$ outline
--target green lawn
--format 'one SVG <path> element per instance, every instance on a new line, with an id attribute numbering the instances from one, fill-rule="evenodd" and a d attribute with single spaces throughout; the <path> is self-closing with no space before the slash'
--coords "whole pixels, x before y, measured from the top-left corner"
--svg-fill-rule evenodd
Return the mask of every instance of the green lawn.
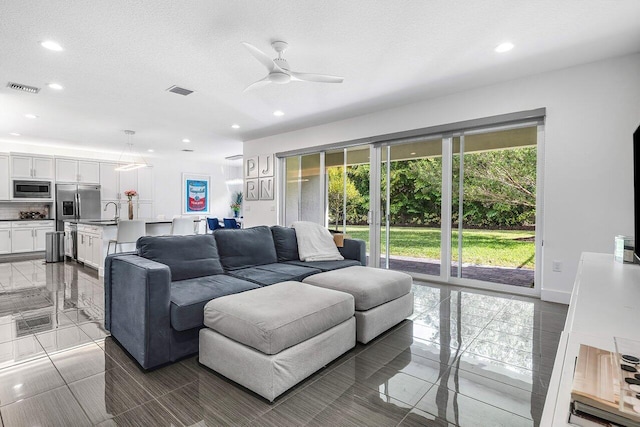
<path id="1" fill-rule="evenodd" d="M 463 231 L 463 262 L 480 265 L 494 266 L 534 268 L 534 259 L 535 247 L 533 241 L 523 241 L 517 239 L 534 237 L 534 231 L 488 230 L 473 230 Z M 439 259 L 441 234 L 440 229 L 434 228 L 412 227 L 390 227 L 390 255 L 406 256 L 420 258 Z M 368 226 L 347 226 L 347 233 L 354 238 L 365 240 L 368 248 Z M 457 244 L 458 234 L 456 230 L 453 234 L 453 259 L 457 262 Z"/>

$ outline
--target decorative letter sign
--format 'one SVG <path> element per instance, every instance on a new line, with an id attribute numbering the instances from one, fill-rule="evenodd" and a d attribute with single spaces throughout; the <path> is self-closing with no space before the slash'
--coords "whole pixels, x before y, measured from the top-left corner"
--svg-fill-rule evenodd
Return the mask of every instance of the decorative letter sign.
<path id="1" fill-rule="evenodd" d="M 248 178 L 258 178 L 259 174 L 258 161 L 258 157 L 251 157 L 246 160 L 245 169 L 245 177 Z"/>
<path id="2" fill-rule="evenodd" d="M 273 200 L 274 196 L 273 191 L 273 177 L 268 177 L 266 178 L 260 178 L 259 182 L 260 188 L 260 200 Z"/>
<path id="3" fill-rule="evenodd" d="M 266 154 L 247 158 L 245 162 L 245 200 L 274 200 L 274 171 L 275 167 L 273 154 Z"/>
<path id="4" fill-rule="evenodd" d="M 269 177 L 273 176 L 273 155 L 260 155 L 259 158 L 259 177 Z"/>
<path id="5" fill-rule="evenodd" d="M 246 180 L 246 184 L 245 199 L 248 200 L 259 200 L 258 187 L 258 179 L 248 179 Z"/>

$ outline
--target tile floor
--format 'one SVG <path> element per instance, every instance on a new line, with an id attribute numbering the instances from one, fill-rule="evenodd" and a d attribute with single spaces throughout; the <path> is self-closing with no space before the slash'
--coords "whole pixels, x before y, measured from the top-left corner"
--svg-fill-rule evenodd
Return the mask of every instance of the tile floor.
<path id="1" fill-rule="evenodd" d="M 292 425 L 441 426 L 538 426 L 559 338 L 566 315 L 566 306 L 503 294 L 415 283 L 415 315 L 369 344 L 358 346 L 277 399 L 273 405 L 202 366 L 193 357 L 145 374 L 102 328 L 104 293 L 96 272 L 73 263 L 44 264 L 42 259 L 0 263 L 0 426 L 78 426 L 101 425 L 206 426 L 221 425 L 284 426 Z"/>

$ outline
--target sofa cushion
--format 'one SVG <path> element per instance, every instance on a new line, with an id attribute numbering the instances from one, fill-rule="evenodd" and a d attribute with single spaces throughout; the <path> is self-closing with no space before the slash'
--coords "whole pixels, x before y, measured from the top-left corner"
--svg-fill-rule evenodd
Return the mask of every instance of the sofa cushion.
<path id="1" fill-rule="evenodd" d="M 270 355 L 276 354 L 285 349 L 314 337 L 351 318 L 354 314 L 354 306 L 353 297 L 349 294 L 316 287 L 296 282 L 286 282 L 240 294 L 227 296 L 213 300 L 206 305 L 204 311 L 204 325 L 235 341 Z"/>
<path id="2" fill-rule="evenodd" d="M 172 327 L 177 330 L 182 331 L 203 326 L 203 314 L 204 306 L 211 300 L 223 296 L 237 293 L 259 288 L 259 285 L 232 277 L 225 275 L 216 275 L 171 282 L 171 304 L 170 314 Z"/>
<path id="3" fill-rule="evenodd" d="M 277 283 L 287 281 L 301 281 L 305 278 L 311 275 L 316 274 L 321 272 L 321 270 L 302 266 L 292 265 L 285 263 L 274 263 L 247 268 L 229 271 L 228 274 L 234 277 L 254 282 L 263 286 L 271 285 Z"/>
<path id="4" fill-rule="evenodd" d="M 357 266 L 361 265 L 359 261 L 348 259 L 343 260 L 329 261 L 298 261 L 300 260 L 292 261 L 287 261 L 286 264 L 308 267 L 316 269 L 323 271 L 329 271 L 352 266 Z"/>
<path id="5" fill-rule="evenodd" d="M 230 271 L 248 267 L 266 264 L 277 263 L 277 257 L 273 238 L 269 227 L 265 226 L 260 226 L 246 229 L 217 229 L 213 234 L 216 240 L 221 263 L 225 270 Z"/>
<path id="6" fill-rule="evenodd" d="M 137 249 L 140 256 L 169 266 L 171 273 L 171 280 L 176 281 L 224 273 L 219 257 L 215 239 L 210 235 L 192 235 L 188 236 L 145 236 L 138 239 L 137 244 Z"/>
<path id="7" fill-rule="evenodd" d="M 273 237 L 278 260 L 278 262 L 284 262 L 288 261 L 299 260 L 298 246 L 295 229 L 281 226 L 272 226 L 271 230 Z"/>
<path id="8" fill-rule="evenodd" d="M 405 273 L 383 269 L 359 266 L 353 266 L 345 268 L 321 273 L 305 278 L 302 282 L 325 288 L 337 290 L 349 293 L 354 296 L 356 310 L 365 311 L 401 297 L 409 293 L 412 285 L 412 277 Z"/>

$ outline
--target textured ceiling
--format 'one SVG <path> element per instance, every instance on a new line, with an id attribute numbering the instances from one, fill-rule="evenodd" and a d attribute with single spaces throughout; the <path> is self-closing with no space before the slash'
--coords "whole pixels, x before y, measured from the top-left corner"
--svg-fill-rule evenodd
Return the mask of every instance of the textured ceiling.
<path id="1" fill-rule="evenodd" d="M 138 150 L 153 148 L 158 155 L 177 156 L 185 138 L 190 138 L 191 157 L 204 159 L 241 153 L 241 141 L 307 126 L 539 72 L 571 66 L 640 50 L 640 0 L 436 1 L 352 1 L 269 1 L 157 0 L 151 1 L 3 0 L 0 9 L 0 141 L 74 146 L 119 152 L 125 143 L 124 129 L 137 130 L 133 141 Z M 265 76 L 265 70 L 240 44 L 244 40 L 275 56 L 269 44 L 274 40 L 285 40 L 291 45 L 285 56 L 294 70 L 345 76 L 343 84 L 294 83 L 270 86 L 243 93 L 245 86 Z M 8 81 L 43 87 L 38 95 L 17 92 L 4 87 Z M 44 39 L 56 40 L 66 49 L 62 52 L 52 52 L 38 45 Z M 196 91 L 186 98 L 164 91 L 174 84 Z M 500 55 L 492 49 L 506 39 L 517 45 L 513 51 Z M 66 89 L 55 92 L 45 84 L 58 81 Z M 273 117 L 276 108 L 285 111 L 284 117 Z M 24 118 L 25 113 L 37 114 L 39 119 Z M 239 130 L 230 129 L 233 122 L 242 126 Z M 11 131 L 21 133 L 21 137 L 8 136 Z"/>

